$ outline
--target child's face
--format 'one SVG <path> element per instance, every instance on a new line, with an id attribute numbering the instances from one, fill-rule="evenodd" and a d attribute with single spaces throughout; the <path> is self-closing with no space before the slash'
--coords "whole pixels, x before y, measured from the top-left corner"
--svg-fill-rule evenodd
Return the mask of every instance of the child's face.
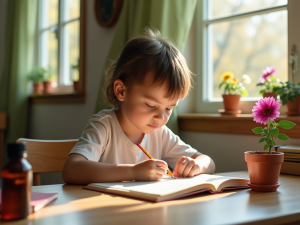
<path id="1" fill-rule="evenodd" d="M 145 79 L 144 85 L 135 85 L 131 88 L 129 92 L 125 92 L 125 97 L 121 104 L 122 112 L 132 124 L 142 132 L 145 133 L 151 133 L 155 129 L 160 127 L 166 124 L 172 112 L 172 110 L 178 103 L 179 99 L 170 99 L 165 97 L 167 89 L 167 84 L 161 85 L 160 87 L 156 87 L 146 84 L 151 83 Z"/>

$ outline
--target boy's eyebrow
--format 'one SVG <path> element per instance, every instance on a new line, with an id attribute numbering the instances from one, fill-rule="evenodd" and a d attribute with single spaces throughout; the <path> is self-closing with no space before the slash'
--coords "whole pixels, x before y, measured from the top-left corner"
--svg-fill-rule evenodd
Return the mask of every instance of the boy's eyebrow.
<path id="1" fill-rule="evenodd" d="M 154 97 L 146 95 L 145 97 L 160 104 L 163 104 L 161 102 Z M 176 104 L 171 105 L 169 105 L 174 107 L 178 105 Z"/>

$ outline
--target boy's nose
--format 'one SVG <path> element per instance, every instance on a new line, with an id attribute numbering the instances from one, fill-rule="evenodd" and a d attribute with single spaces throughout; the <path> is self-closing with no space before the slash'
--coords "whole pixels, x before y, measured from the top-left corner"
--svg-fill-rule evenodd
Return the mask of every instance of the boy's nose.
<path id="1" fill-rule="evenodd" d="M 157 112 L 154 117 L 155 120 L 164 120 L 164 112 Z"/>

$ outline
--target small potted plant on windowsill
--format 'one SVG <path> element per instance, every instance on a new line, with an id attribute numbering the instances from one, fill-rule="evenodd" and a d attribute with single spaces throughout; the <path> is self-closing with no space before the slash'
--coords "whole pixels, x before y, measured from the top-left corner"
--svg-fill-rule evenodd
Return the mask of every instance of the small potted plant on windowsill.
<path id="1" fill-rule="evenodd" d="M 274 92 L 274 88 L 278 86 L 279 79 L 275 78 L 273 75 L 277 73 L 275 67 L 270 66 L 272 67 L 267 67 L 263 72 L 262 76 L 260 78 L 260 83 L 259 83 L 255 86 L 263 87 L 265 88 L 260 91 L 260 94 L 264 95 L 263 96 L 263 98 L 268 97 L 273 97 L 276 99 L 277 99 L 277 95 L 275 91 Z"/>
<path id="2" fill-rule="evenodd" d="M 282 163 L 284 159 L 284 154 L 281 152 L 275 152 L 271 150 L 276 146 L 275 139 L 285 140 L 289 140 L 288 136 L 284 134 L 279 134 L 279 129 L 277 128 L 289 129 L 293 128 L 295 124 L 289 121 L 282 120 L 278 123 L 275 122 L 275 119 L 279 116 L 280 112 L 278 111 L 280 107 L 280 103 L 272 97 L 268 97 L 258 101 L 254 107 L 252 115 L 254 116 L 254 121 L 266 125 L 266 128 L 258 127 L 251 130 L 255 133 L 262 136 L 258 143 L 265 142 L 264 150 L 268 150 L 268 152 L 260 151 L 251 151 L 245 152 L 245 160 L 247 164 L 250 180 L 248 183 L 252 190 L 257 191 L 276 191 L 279 186 L 278 179 Z"/>
<path id="3" fill-rule="evenodd" d="M 287 110 L 285 113 L 286 115 L 291 116 L 300 116 L 300 84 L 296 85 L 292 82 L 286 81 L 288 82 L 282 83 L 284 82 L 280 82 L 281 86 L 276 87 L 273 89 L 280 97 L 280 99 L 282 103 L 282 105 L 287 105 Z"/>
<path id="4" fill-rule="evenodd" d="M 224 91 L 222 97 L 223 97 L 223 101 L 224 109 L 220 109 L 219 111 L 221 114 L 230 115 L 236 115 L 241 113 L 241 110 L 239 110 L 239 103 L 241 95 L 243 96 L 247 96 L 248 94 L 247 90 L 246 89 L 243 84 L 244 83 L 245 83 L 249 84 L 251 81 L 250 77 L 246 74 L 242 76 L 242 81 L 238 81 L 240 80 L 234 78 L 234 74 L 231 72 L 224 72 L 221 77 L 222 81 L 219 86 L 219 90 L 220 89 L 224 86 Z"/>
<path id="5" fill-rule="evenodd" d="M 54 79 L 55 79 L 55 75 L 51 67 L 49 66 L 45 71 L 45 76 L 43 84 L 44 86 L 44 93 L 49 94 L 53 92 L 53 87 L 52 87 Z"/>
<path id="6" fill-rule="evenodd" d="M 42 94 L 43 92 L 43 83 L 45 75 L 45 71 L 42 67 L 36 66 L 38 67 L 33 68 L 31 72 L 28 75 L 28 80 L 33 82 L 34 94 Z"/>
<path id="7" fill-rule="evenodd" d="M 78 58 L 77 63 L 71 65 L 72 71 L 73 86 L 73 90 L 76 91 L 78 91 L 79 75 L 79 60 Z"/>

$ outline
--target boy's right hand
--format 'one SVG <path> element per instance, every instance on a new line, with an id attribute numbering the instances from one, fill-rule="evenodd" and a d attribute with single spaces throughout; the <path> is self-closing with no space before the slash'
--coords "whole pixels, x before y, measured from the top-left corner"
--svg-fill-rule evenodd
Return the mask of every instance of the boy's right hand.
<path id="1" fill-rule="evenodd" d="M 167 164 L 165 161 L 154 159 L 149 159 L 136 164 L 133 167 L 133 172 L 134 180 L 146 181 L 157 181 L 161 179 L 163 175 L 167 173 Z"/>

